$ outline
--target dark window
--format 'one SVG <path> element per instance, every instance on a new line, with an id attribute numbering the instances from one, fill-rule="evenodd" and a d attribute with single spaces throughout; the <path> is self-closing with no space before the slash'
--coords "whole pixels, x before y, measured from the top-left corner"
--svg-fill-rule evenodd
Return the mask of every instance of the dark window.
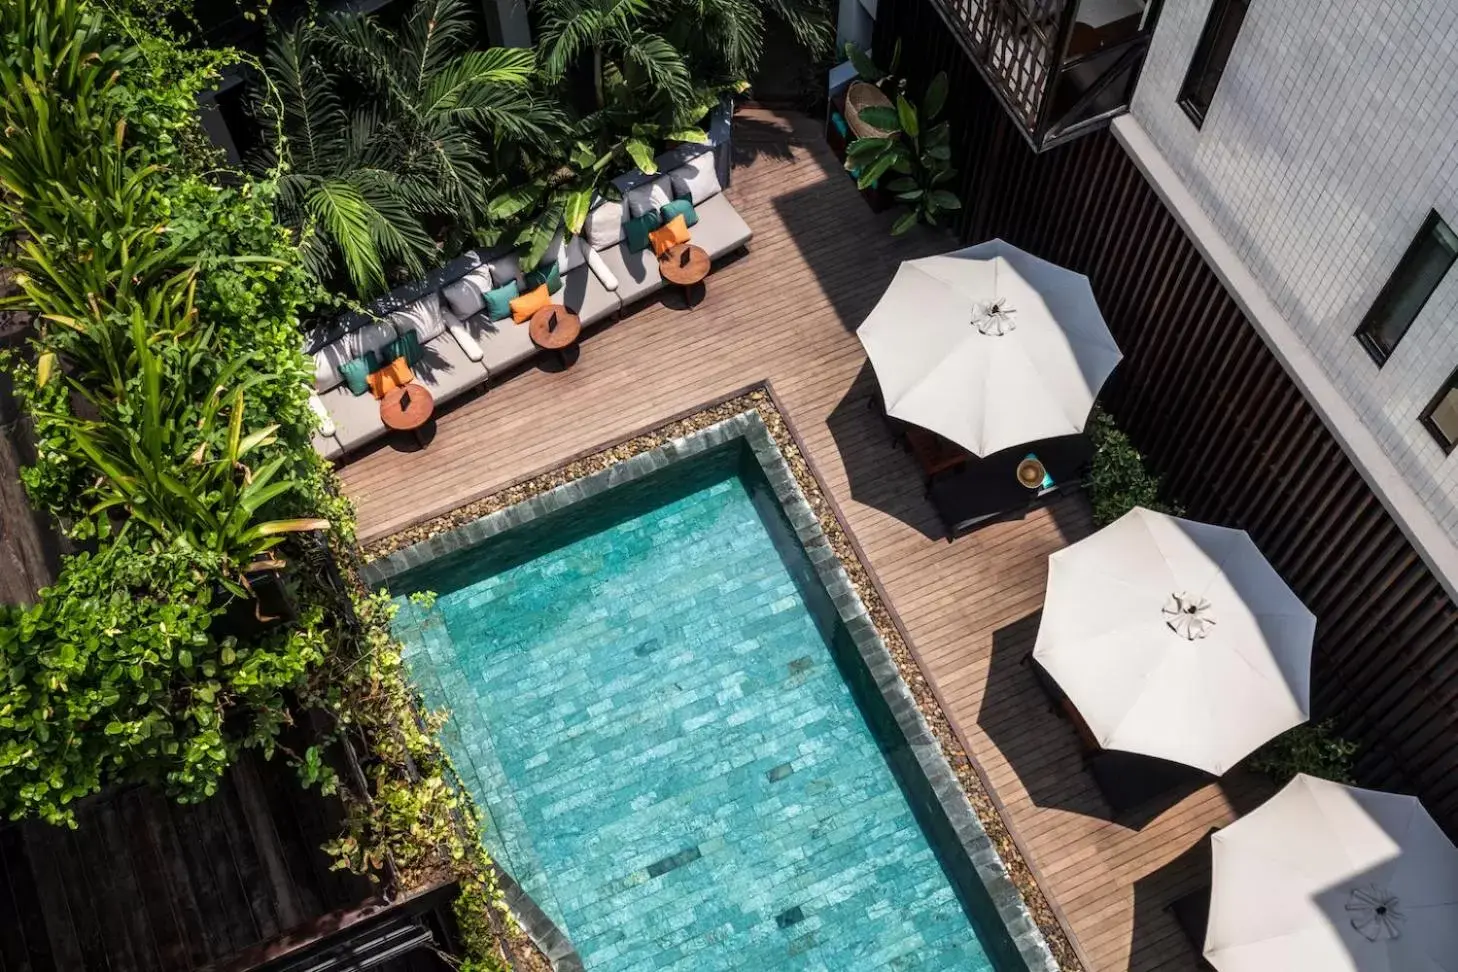
<path id="1" fill-rule="evenodd" d="M 1458 444 L 1458 371 L 1454 371 L 1447 379 L 1438 393 L 1430 402 L 1421 414 L 1420 421 L 1439 443 L 1446 453 L 1451 453 Z"/>
<path id="2" fill-rule="evenodd" d="M 1458 236 L 1435 211 L 1430 214 L 1357 330 L 1356 336 L 1379 366 L 1384 364 L 1458 257 Z"/>
<path id="3" fill-rule="evenodd" d="M 1214 0 L 1213 4 L 1179 95 L 1179 103 L 1196 125 L 1202 125 L 1231 54 L 1249 4 L 1249 0 Z"/>

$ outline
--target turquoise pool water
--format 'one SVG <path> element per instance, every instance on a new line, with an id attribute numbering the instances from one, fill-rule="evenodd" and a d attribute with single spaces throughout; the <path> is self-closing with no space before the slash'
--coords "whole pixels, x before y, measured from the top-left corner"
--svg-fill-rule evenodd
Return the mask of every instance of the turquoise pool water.
<path id="1" fill-rule="evenodd" d="M 834 609 L 751 455 L 737 445 L 684 461 L 397 577 L 391 585 L 402 606 L 397 625 L 412 674 L 430 702 L 453 710 L 446 741 L 487 820 L 485 838 L 493 854 L 570 938 L 588 970 L 872 969 L 989 971 L 994 968 L 942 863 L 915 816 L 852 689 Z M 434 608 L 426 612 L 404 599 L 414 589 L 438 592 Z"/>

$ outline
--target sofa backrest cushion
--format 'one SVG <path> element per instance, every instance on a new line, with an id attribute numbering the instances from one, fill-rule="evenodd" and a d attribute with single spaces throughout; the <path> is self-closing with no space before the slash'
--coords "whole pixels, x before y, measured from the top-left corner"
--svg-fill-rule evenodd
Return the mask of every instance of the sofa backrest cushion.
<path id="1" fill-rule="evenodd" d="M 559 230 L 546 250 L 540 266 L 544 267 L 555 262 L 562 274 L 569 273 L 586 262 L 588 248 L 583 236 L 574 236 L 568 241 L 563 230 Z"/>
<path id="2" fill-rule="evenodd" d="M 703 155 L 667 173 L 672 184 L 674 195 L 681 198 L 689 198 L 696 206 L 716 195 L 722 190 L 714 164 L 713 155 Z"/>
<path id="3" fill-rule="evenodd" d="M 361 356 L 369 352 L 378 352 L 386 345 L 394 341 L 398 334 L 394 326 L 387 321 L 366 324 L 348 336 L 353 344 L 354 357 Z"/>
<path id="4" fill-rule="evenodd" d="M 357 356 L 352 351 L 351 335 L 347 335 L 335 341 L 325 345 L 314 353 L 316 390 L 321 393 L 326 392 L 340 385 L 344 380 L 340 367 Z"/>
<path id="5" fill-rule="evenodd" d="M 490 270 L 492 285 L 492 289 L 497 289 L 515 281 L 520 284 L 521 271 L 518 257 L 515 253 L 511 252 L 491 260 L 487 265 Z"/>
<path id="6" fill-rule="evenodd" d="M 445 332 L 446 323 L 441 314 L 440 294 L 430 294 L 390 315 L 388 319 L 395 328 L 398 335 L 403 337 L 407 332 L 413 331 L 422 345 Z"/>
<path id="7" fill-rule="evenodd" d="M 490 267 L 482 266 L 471 271 L 459 280 L 448 285 L 440 292 L 453 314 L 458 318 L 465 318 L 479 312 L 484 305 L 483 300 L 484 294 L 494 288 Z"/>
<path id="8" fill-rule="evenodd" d="M 673 198 L 672 184 L 668 176 L 664 175 L 628 191 L 625 196 L 630 218 L 638 218 L 649 212 L 655 213 L 665 204 Z"/>
<path id="9" fill-rule="evenodd" d="M 600 203 L 589 212 L 584 228 L 584 235 L 589 245 L 595 250 L 603 250 L 618 244 L 623 237 L 626 210 L 620 202 L 605 201 Z"/>

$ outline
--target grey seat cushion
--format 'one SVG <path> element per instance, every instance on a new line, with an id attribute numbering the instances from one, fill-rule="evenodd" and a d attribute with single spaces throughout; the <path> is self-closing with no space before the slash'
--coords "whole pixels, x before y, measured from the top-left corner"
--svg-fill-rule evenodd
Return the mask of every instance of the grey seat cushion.
<path id="1" fill-rule="evenodd" d="M 517 324 L 510 316 L 497 321 L 490 321 L 484 313 L 475 315 L 466 322 L 469 332 L 476 340 L 483 352 L 483 363 L 493 374 L 527 359 L 537 353 L 538 347 L 531 341 L 528 323 Z"/>
<path id="2" fill-rule="evenodd" d="M 335 424 L 335 438 L 344 451 L 351 450 L 383 435 L 387 430 L 380 418 L 379 401 L 369 392 L 357 396 L 351 393 L 347 386 L 341 385 L 321 395 L 321 400 Z"/>
<path id="3" fill-rule="evenodd" d="M 597 323 L 619 310 L 621 304 L 615 293 L 608 290 L 585 263 L 568 272 L 563 278 L 563 287 L 552 299 L 577 314 L 584 327 Z"/>
<path id="4" fill-rule="evenodd" d="M 720 193 L 708 199 L 695 207 L 700 219 L 691 231 L 691 242 L 705 249 L 712 261 L 746 244 L 752 236 L 751 230 L 724 195 Z"/>
<path id="5" fill-rule="evenodd" d="M 316 431 L 312 436 L 312 443 L 315 450 L 325 459 L 332 460 L 339 458 L 343 455 L 344 449 L 337 439 L 332 435 L 325 435 Z"/>
<path id="6" fill-rule="evenodd" d="M 422 358 L 412 370 L 418 382 L 428 388 L 437 404 L 443 404 L 489 378 L 489 372 L 482 362 L 472 362 L 454 338 L 446 331 L 424 345 Z"/>
<path id="7" fill-rule="evenodd" d="M 624 307 L 655 292 L 663 286 L 663 281 L 657 265 L 657 258 L 650 247 L 636 253 L 630 251 L 626 241 L 598 252 L 619 283 L 616 293 Z"/>

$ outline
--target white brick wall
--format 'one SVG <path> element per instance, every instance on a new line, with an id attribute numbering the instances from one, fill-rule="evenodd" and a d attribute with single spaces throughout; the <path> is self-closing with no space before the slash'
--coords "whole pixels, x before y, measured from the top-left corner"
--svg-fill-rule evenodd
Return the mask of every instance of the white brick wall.
<path id="1" fill-rule="evenodd" d="M 1131 111 L 1227 241 L 1262 286 L 1452 540 L 1458 541 L 1458 451 L 1446 458 L 1417 417 L 1458 361 L 1458 268 L 1452 269 L 1387 363 L 1379 370 L 1352 334 L 1431 208 L 1458 229 L 1458 0 L 1252 0 L 1232 56 L 1202 129 L 1197 129 L 1176 103 L 1179 90 L 1210 7 L 1210 0 L 1166 0 Z"/>

